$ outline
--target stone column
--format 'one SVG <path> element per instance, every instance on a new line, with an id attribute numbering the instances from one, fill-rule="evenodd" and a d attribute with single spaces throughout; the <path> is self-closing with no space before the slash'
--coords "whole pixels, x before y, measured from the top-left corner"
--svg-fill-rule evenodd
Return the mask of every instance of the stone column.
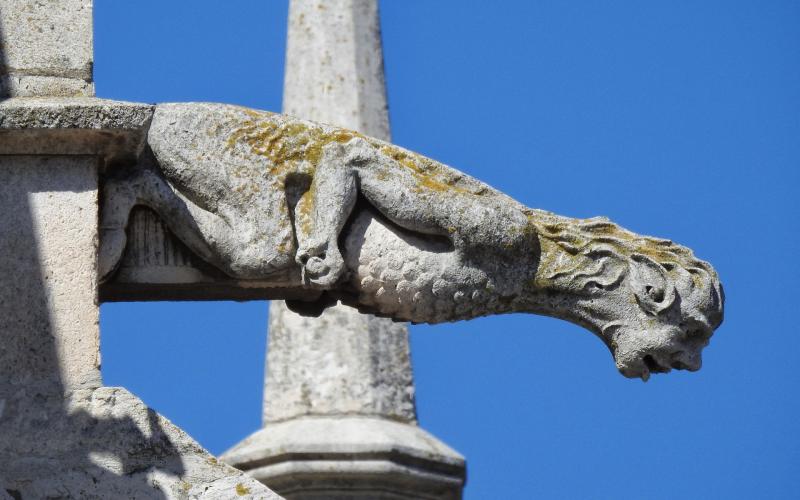
<path id="1" fill-rule="evenodd" d="M 264 398 L 263 428 L 224 454 L 223 459 L 247 472 L 290 499 L 333 498 L 460 498 L 465 476 L 464 458 L 417 426 L 407 326 L 340 306 L 327 309 L 320 318 L 306 318 L 289 311 L 282 301 L 272 301 Z M 291 0 L 284 95 L 284 113 L 348 128 L 386 140 L 390 140 L 377 0 Z"/>
<path id="2" fill-rule="evenodd" d="M 142 148 L 144 135 L 152 113 L 152 106 L 95 99 L 92 78 L 92 0 L 0 0 L 0 499 L 69 498 L 230 498 L 249 492 L 253 498 L 280 498 L 261 484 L 217 460 L 175 426 L 121 387 L 102 387 L 100 373 L 99 312 L 97 295 L 98 187 L 103 170 L 121 167 L 120 158 L 130 162 Z"/>

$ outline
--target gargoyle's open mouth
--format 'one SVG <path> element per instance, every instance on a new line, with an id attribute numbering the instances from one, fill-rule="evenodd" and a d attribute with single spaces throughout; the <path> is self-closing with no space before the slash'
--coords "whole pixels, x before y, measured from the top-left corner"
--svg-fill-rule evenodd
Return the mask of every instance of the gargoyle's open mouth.
<path id="1" fill-rule="evenodd" d="M 649 353 L 632 358 L 632 362 L 626 363 L 619 367 L 621 373 L 628 378 L 639 378 L 646 382 L 653 373 L 667 373 L 674 369 L 686 369 L 687 367 L 684 363 L 676 359 L 669 361 L 657 354 Z"/>
<path id="2" fill-rule="evenodd" d="M 685 351 L 676 351 L 669 356 L 669 360 L 663 358 L 657 355 L 651 354 L 647 354 L 642 357 L 640 367 L 641 372 L 636 375 L 644 381 L 648 380 L 651 374 L 656 373 L 668 373 L 673 369 L 695 371 L 699 368 L 699 363 L 684 359 L 685 355 Z"/>
<path id="3" fill-rule="evenodd" d="M 646 354 L 642 359 L 644 367 L 642 371 L 641 377 L 643 381 L 647 381 L 651 373 L 667 373 L 671 371 L 672 367 L 663 363 L 656 357 L 650 354 Z"/>

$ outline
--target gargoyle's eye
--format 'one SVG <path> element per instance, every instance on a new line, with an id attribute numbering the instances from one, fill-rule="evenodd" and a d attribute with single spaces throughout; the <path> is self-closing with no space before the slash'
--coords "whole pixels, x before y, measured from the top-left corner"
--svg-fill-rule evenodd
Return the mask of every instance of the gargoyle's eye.
<path id="1" fill-rule="evenodd" d="M 588 291 L 596 291 L 605 289 L 604 285 L 596 281 L 592 281 L 594 280 L 588 282 L 584 285 L 584 289 Z"/>
<path id="2" fill-rule="evenodd" d="M 640 254 L 634 254 L 631 258 L 635 264 L 630 267 L 631 275 L 631 287 L 645 312 L 654 315 L 659 314 L 673 304 L 677 295 L 673 284 L 668 277 L 666 269 L 648 257 Z"/>
<path id="3" fill-rule="evenodd" d="M 659 287 L 655 287 L 651 285 L 645 285 L 645 292 L 648 298 L 657 303 L 663 302 L 664 298 L 664 292 L 663 288 Z"/>

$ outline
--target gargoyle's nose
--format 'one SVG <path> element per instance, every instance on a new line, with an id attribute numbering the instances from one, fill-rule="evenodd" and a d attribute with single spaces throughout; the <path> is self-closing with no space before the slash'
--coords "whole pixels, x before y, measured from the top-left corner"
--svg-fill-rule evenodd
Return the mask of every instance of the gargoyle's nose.
<path id="1" fill-rule="evenodd" d="M 693 371 L 698 371 L 702 365 L 702 359 L 700 351 L 690 349 L 679 350 L 672 353 L 670 364 L 672 368 Z"/>

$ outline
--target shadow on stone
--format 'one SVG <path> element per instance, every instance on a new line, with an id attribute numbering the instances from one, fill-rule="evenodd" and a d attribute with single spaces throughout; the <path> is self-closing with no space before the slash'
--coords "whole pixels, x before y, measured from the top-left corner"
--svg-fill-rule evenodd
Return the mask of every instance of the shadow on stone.
<path id="1" fill-rule="evenodd" d="M 0 272 L 5 282 L 0 290 L 0 476 L 0 497 L 21 498 L 168 498 L 157 486 L 162 476 L 182 476 L 185 470 L 180 451 L 168 436 L 164 426 L 171 425 L 122 388 L 99 387 L 96 356 L 85 343 L 96 339 L 97 317 L 93 294 L 93 236 L 80 233 L 94 231 L 91 213 L 81 221 L 82 212 L 94 203 L 96 179 L 95 160 L 84 158 L 41 158 L 0 156 L 0 198 L 5 214 L 0 220 Z M 72 260 L 72 253 L 86 253 L 84 262 Z M 58 256 L 58 245 L 64 245 L 64 255 Z M 82 221 L 90 227 L 80 229 Z"/>
<path id="2" fill-rule="evenodd" d="M 0 102 L 8 98 L 9 96 L 9 87 L 7 82 L 8 78 L 8 69 L 6 53 L 7 49 L 6 45 L 2 42 L 6 40 L 4 36 L 3 16 L 0 15 Z M 0 9 L 2 9 L 1 5 Z"/>
<path id="3" fill-rule="evenodd" d="M 150 106 L 85 98 L 9 99 L 0 105 L 0 205 L 5 210 L 0 221 L 0 345 L 0 498 L 229 498 L 248 494 L 253 498 L 279 498 L 261 484 L 237 470 L 218 461 L 189 436 L 123 388 L 102 386 L 99 367 L 99 320 L 97 276 L 98 212 L 98 171 L 122 150 L 135 150 L 141 139 L 141 129 L 149 118 Z"/>

